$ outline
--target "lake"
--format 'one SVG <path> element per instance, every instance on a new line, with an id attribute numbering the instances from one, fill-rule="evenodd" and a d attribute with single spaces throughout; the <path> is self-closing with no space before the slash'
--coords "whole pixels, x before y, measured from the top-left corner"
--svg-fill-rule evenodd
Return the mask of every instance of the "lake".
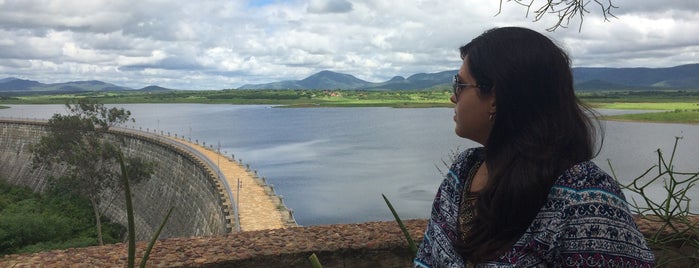
<path id="1" fill-rule="evenodd" d="M 249 165 L 272 184 L 287 206 L 294 210 L 294 215 L 299 225 L 311 225 L 389 220 L 393 219 L 381 196 L 386 195 L 402 218 L 428 218 L 432 199 L 442 178 L 440 171 L 447 169 L 445 164 L 456 151 L 475 146 L 473 142 L 454 136 L 453 109 L 438 108 L 395 109 L 391 108 L 276 108 L 264 105 L 151 104 L 128 104 L 119 106 L 131 111 L 136 122 L 126 126 L 152 131 L 157 129 L 211 145 Z M 595 162 L 609 172 L 608 158 L 622 183 L 628 183 L 658 161 L 656 151 L 659 147 L 666 155 L 671 152 L 676 136 L 682 136 L 675 160 L 675 171 L 699 172 L 699 125 L 641 123 L 602 121 L 605 137 L 602 149 Z M 0 109 L 0 117 L 13 117 L 49 119 L 53 113 L 65 113 L 64 105 L 8 105 L 11 109 Z M 655 185 L 649 194 L 658 200 L 663 196 L 660 185 Z M 624 111 L 601 110 L 602 114 L 619 113 Z M 693 188 L 692 197 L 699 198 L 699 190 Z M 699 206 L 698 201 L 691 205 L 696 213 Z M 627 192 L 627 197 L 635 197 Z"/>

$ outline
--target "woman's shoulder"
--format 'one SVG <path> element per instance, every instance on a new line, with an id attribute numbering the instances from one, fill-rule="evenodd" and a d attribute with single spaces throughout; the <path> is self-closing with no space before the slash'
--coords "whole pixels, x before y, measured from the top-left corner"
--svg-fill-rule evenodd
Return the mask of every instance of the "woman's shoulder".
<path id="1" fill-rule="evenodd" d="M 468 163 L 477 161 L 481 161 L 484 159 L 485 155 L 485 149 L 482 147 L 472 147 L 474 148 L 469 148 L 460 152 L 460 153 L 455 156 L 454 162 L 455 164 L 462 163 Z"/>
<path id="2" fill-rule="evenodd" d="M 462 159 L 477 157 L 479 158 L 484 156 L 484 147 L 473 147 L 462 151 L 457 155 L 457 159 L 459 159 L 464 158 Z"/>
<path id="3" fill-rule="evenodd" d="M 591 161 L 586 161 L 575 165 L 568 169 L 557 179 L 552 188 L 545 206 L 535 220 L 529 231 L 539 238 L 550 238 L 547 243 L 558 245 L 559 261 L 568 262 L 587 258 L 598 261 L 597 263 L 612 263 L 621 261 L 628 264 L 632 267 L 652 267 L 653 259 L 652 251 L 648 249 L 643 236 L 636 226 L 632 215 L 618 182 Z M 547 230 L 556 230 L 554 235 L 548 236 Z M 594 256 L 589 255 L 589 252 L 596 252 Z M 622 259 L 618 256 L 627 256 Z"/>
<path id="4" fill-rule="evenodd" d="M 547 204 L 552 205 L 544 209 L 557 211 L 564 214 L 563 217 L 568 219 L 568 216 L 595 216 L 587 212 L 592 211 L 601 212 L 608 211 L 614 211 L 617 217 L 623 217 L 630 221 L 630 213 L 628 209 L 628 204 L 618 182 L 595 164 L 591 161 L 586 161 L 577 164 L 565 171 L 555 182 L 549 194 Z"/>
<path id="5" fill-rule="evenodd" d="M 557 179 L 554 183 L 554 187 L 565 188 L 579 192 L 588 191 L 602 191 L 611 194 L 621 196 L 622 194 L 619 183 L 612 177 L 593 162 L 591 161 L 584 161 L 574 165 L 565 171 Z"/>
<path id="6" fill-rule="evenodd" d="M 565 171 L 555 182 L 549 194 L 547 202 L 543 209 L 545 211 L 556 212 L 561 219 L 567 219 L 568 224 L 587 223 L 589 218 L 592 217 L 598 220 L 604 218 L 614 219 L 623 221 L 632 224 L 633 220 L 625 197 L 620 187 L 619 183 L 591 161 L 585 161 L 577 164 Z"/>

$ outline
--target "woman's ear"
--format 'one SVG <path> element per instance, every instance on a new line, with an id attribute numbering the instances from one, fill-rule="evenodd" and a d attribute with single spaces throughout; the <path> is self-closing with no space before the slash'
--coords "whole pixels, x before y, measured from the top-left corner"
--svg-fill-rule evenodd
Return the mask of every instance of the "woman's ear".
<path id="1" fill-rule="evenodd" d="M 489 113 L 489 121 L 492 122 L 495 120 L 496 116 L 496 101 L 494 94 L 493 94 L 489 96 L 489 101 L 490 105 L 488 113 Z"/>

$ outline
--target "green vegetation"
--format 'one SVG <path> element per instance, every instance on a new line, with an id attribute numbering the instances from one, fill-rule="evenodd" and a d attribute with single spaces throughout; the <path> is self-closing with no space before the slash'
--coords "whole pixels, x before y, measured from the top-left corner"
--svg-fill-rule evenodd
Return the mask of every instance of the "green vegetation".
<path id="1" fill-rule="evenodd" d="M 449 107 L 450 90 L 444 88 L 433 90 L 409 91 L 365 91 L 343 90 L 230 90 L 208 91 L 174 91 L 149 93 L 139 92 L 88 92 L 81 94 L 40 95 L 17 96 L 0 100 L 1 104 L 62 104 L 75 99 L 86 98 L 94 99 L 102 103 L 193 103 L 216 104 L 253 104 L 284 105 L 292 107 L 326 107 L 330 106 L 337 107 Z"/>
<path id="2" fill-rule="evenodd" d="M 688 102 L 694 103 L 699 102 L 699 90 L 695 89 L 693 90 L 677 90 L 655 91 L 645 90 L 647 91 L 584 91 L 578 92 L 578 96 L 583 100 L 594 105 L 604 105 L 614 103 L 665 103 Z"/>
<path id="3" fill-rule="evenodd" d="M 653 122 L 693 124 L 699 124 L 699 109 L 692 110 L 676 110 L 672 111 L 651 113 L 633 114 L 619 115 L 603 117 L 605 119 L 625 121 L 646 122 Z"/>
<path id="4" fill-rule="evenodd" d="M 28 188 L 12 185 L 0 179 L 0 255 L 19 253 L 30 253 L 58 249 L 98 245 L 97 235 L 95 231 L 95 223 L 92 219 L 92 211 L 88 200 L 77 195 L 57 189 L 52 189 L 43 194 L 34 193 Z M 106 243 L 113 243 L 120 242 L 126 228 L 111 222 L 103 217 L 103 238 Z"/>
<path id="5" fill-rule="evenodd" d="M 397 213 L 392 204 L 383 193 L 382 196 L 389 209 L 394 217 L 399 227 L 403 233 L 405 237 L 410 249 L 414 256 L 415 254 L 416 256 L 418 248 L 416 243 L 415 243 L 406 227 Z"/>
<path id="6" fill-rule="evenodd" d="M 314 268 L 322 268 L 322 264 L 321 264 L 319 259 L 315 253 L 312 253 L 309 257 L 309 261 L 311 262 L 311 266 Z"/>
<path id="7" fill-rule="evenodd" d="M 624 187 L 629 190 L 640 195 L 642 199 L 640 203 L 635 200 L 630 204 L 635 214 L 647 221 L 658 225 L 658 229 L 653 233 L 646 236 L 646 240 L 651 248 L 656 251 L 656 261 L 658 267 L 670 266 L 675 267 L 697 267 L 699 260 L 699 222 L 693 219 L 699 215 L 690 210 L 691 194 L 691 189 L 699 180 L 699 172 L 683 172 L 675 170 L 673 163 L 680 137 L 676 137 L 675 143 L 669 159 L 664 156 L 660 149 L 657 150 L 658 163 L 650 167 L 641 175 Z M 659 201 L 650 199 L 647 194 L 652 191 L 649 187 L 653 184 L 657 186 L 659 184 L 663 185 L 665 199 Z M 609 162 L 612 173 L 616 180 L 611 163 Z"/>
<path id="8" fill-rule="evenodd" d="M 691 103 L 693 102 L 616 102 L 612 103 L 596 103 L 597 108 L 612 109 L 637 110 L 692 110 L 699 109 L 699 102 Z"/>
<path id="9" fill-rule="evenodd" d="M 612 120 L 649 122 L 684 123 L 696 124 L 699 123 L 699 91 L 675 90 L 677 91 L 622 91 L 600 92 L 584 92 L 579 94 L 580 98 L 594 108 L 611 109 L 644 110 L 657 110 L 657 112 L 608 116 L 603 117 L 603 119 Z"/>

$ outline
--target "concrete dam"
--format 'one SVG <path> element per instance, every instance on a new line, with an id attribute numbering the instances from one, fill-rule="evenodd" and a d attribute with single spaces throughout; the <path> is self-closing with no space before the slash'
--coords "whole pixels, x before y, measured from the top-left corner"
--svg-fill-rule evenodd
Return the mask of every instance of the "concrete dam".
<path id="1" fill-rule="evenodd" d="M 160 238 L 175 237 L 208 236 L 225 234 L 239 229 L 234 205 L 227 189 L 215 171 L 193 152 L 185 149 L 166 137 L 127 129 L 110 130 L 111 139 L 118 137 L 126 143 L 122 149 L 126 155 L 140 157 L 155 164 L 155 172 L 151 178 L 131 186 L 132 189 L 137 239 L 146 241 L 153 235 L 165 217 L 168 210 L 174 206 L 172 214 L 161 234 Z M 46 122 L 0 119 L 0 178 L 16 185 L 26 186 L 37 192 L 44 190 L 47 185 L 47 177 L 61 175 L 62 168 L 32 167 L 32 154 L 29 149 L 31 144 L 36 143 L 48 131 Z M 123 192 L 109 192 L 102 197 L 101 207 L 106 217 L 125 226 L 127 222 Z"/>

